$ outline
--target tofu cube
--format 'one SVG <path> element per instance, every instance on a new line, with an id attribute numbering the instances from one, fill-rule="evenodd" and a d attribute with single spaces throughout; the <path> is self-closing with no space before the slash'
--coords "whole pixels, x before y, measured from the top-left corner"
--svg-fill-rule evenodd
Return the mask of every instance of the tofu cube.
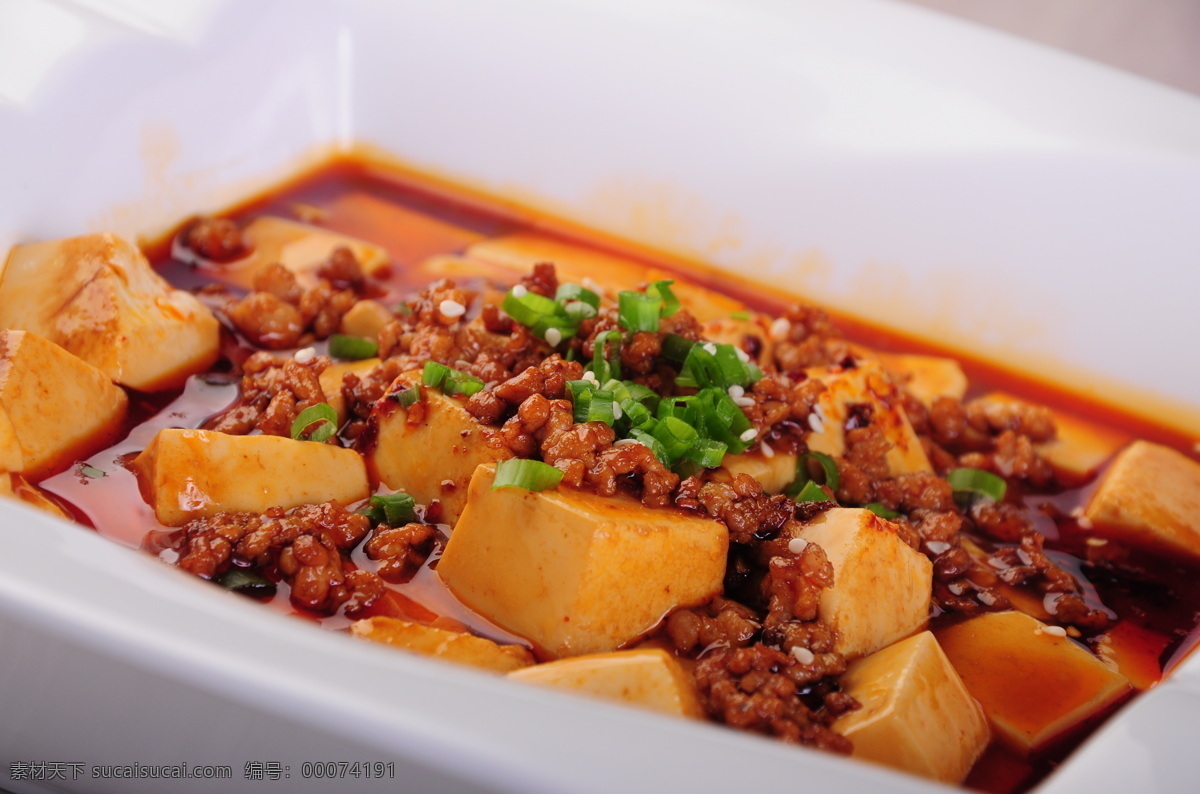
<path id="1" fill-rule="evenodd" d="M 658 280 L 669 279 L 675 281 L 672 290 L 683 306 L 702 323 L 745 310 L 744 304 L 720 293 L 682 280 L 676 274 L 643 264 L 633 259 L 576 245 L 535 233 L 519 232 L 478 242 L 466 250 L 469 257 L 522 273 L 527 272 L 537 263 L 552 261 L 556 266 L 560 282 L 582 283 L 585 279 L 601 286 L 606 297 L 615 300 L 618 291 L 633 289 L 638 285 Z"/>
<path id="2" fill-rule="evenodd" d="M 1109 667 L 1063 633 L 1061 627 L 1051 627 L 1023 613 L 1013 611 L 981 615 L 937 632 L 938 640 L 971 695 L 979 701 L 997 736 L 1016 750 L 1027 753 L 1037 750 L 1083 721 L 1111 707 L 1131 690 L 1126 678 Z"/>
<path id="3" fill-rule="evenodd" d="M 152 507 L 159 522 L 167 526 L 179 526 L 193 519 L 226 511 L 261 513 L 272 507 L 288 508 L 333 500 L 345 504 L 367 498 L 370 492 L 365 466 L 358 452 L 326 444 L 267 435 L 237 436 L 212 431 L 170 428 L 159 431 L 151 443 L 132 463 L 144 501 Z"/>
<path id="4" fill-rule="evenodd" d="M 817 517 L 800 532 L 800 537 L 822 547 L 834 569 L 834 585 L 821 593 L 818 614 L 838 631 L 835 649 L 850 659 L 872 653 L 924 628 L 928 620 L 932 585 L 932 563 L 924 556 L 901 541 L 891 523 L 862 508 L 834 508 Z"/>
<path id="5" fill-rule="evenodd" d="M 57 517 L 68 520 L 71 518 L 67 512 L 39 489 L 29 483 L 21 475 L 4 472 L 0 472 L 0 497 L 6 498 L 25 503 Z"/>
<path id="6" fill-rule="evenodd" d="M 208 369 L 219 353 L 219 326 L 214 316 L 192 294 L 171 288 L 153 269 L 138 249 L 112 234 L 98 234 L 12 248 L 0 279 L 0 327 L 27 330 L 42 336 L 94 366 L 116 383 L 145 392 L 178 387 L 189 375 Z"/>
<path id="7" fill-rule="evenodd" d="M 892 447 L 885 456 L 891 476 L 922 471 L 933 471 L 928 458 L 900 403 L 896 388 L 878 361 L 863 361 L 853 368 L 814 368 L 807 371 L 808 376 L 822 380 L 828 388 L 818 397 L 819 424 L 806 440 L 811 450 L 838 457 L 845 453 L 845 425 L 854 406 L 864 404 L 870 407 L 870 422 L 878 426 Z"/>
<path id="8" fill-rule="evenodd" d="M 1057 433 L 1053 440 L 1036 444 L 1034 449 L 1051 466 L 1059 480 L 1070 485 L 1081 484 L 1090 478 L 1123 447 L 1131 440 L 1129 435 L 1105 426 L 1095 424 L 1061 411 L 1052 411 Z M 1024 402 L 1013 396 L 998 391 L 984 396 L 985 400 L 1011 404 Z"/>
<path id="9" fill-rule="evenodd" d="M 857 699 L 862 707 L 839 718 L 831 727 L 854 742 L 853 756 L 946 783 L 960 784 L 990 742 L 990 730 L 982 709 L 967 690 L 931 632 L 925 631 L 874 653 L 851 664 L 841 679 L 842 691 Z"/>
<path id="10" fill-rule="evenodd" d="M 959 363 L 953 359 L 935 356 L 883 353 L 878 353 L 879 358 L 886 370 L 926 406 L 930 406 L 937 397 L 947 397 L 962 400 L 967 392 L 968 380 Z"/>
<path id="11" fill-rule="evenodd" d="M 740 473 L 747 474 L 762 483 L 765 492 L 769 494 L 779 494 L 797 479 L 798 455 L 789 453 L 776 453 L 769 457 L 758 451 L 726 456 L 722 462 L 722 467 L 716 471 L 714 477 L 730 479 Z"/>
<path id="12" fill-rule="evenodd" d="M 378 342 L 380 331 L 394 319 L 394 315 L 382 304 L 377 301 L 367 299 L 356 302 L 343 317 L 341 323 L 340 332 L 347 335 L 369 339 L 374 342 Z"/>
<path id="13" fill-rule="evenodd" d="M 252 288 L 255 275 L 268 265 L 278 262 L 292 272 L 301 286 L 310 287 L 318 283 L 317 271 L 337 247 L 346 247 L 354 254 L 365 274 L 372 275 L 379 273 L 388 266 L 389 260 L 386 250 L 362 240 L 316 226 L 276 217 L 264 216 L 255 219 L 243 229 L 243 236 L 252 251 L 240 260 L 212 268 L 211 272 L 226 282 L 248 289 Z"/>
<path id="14" fill-rule="evenodd" d="M 508 674 L 510 679 L 622 703 L 644 709 L 680 717 L 701 718 L 703 714 L 693 681 L 673 655 L 661 649 L 653 648 L 590 655 L 555 661 L 524 668 Z"/>
<path id="15" fill-rule="evenodd" d="M 318 380 L 325 398 L 325 402 L 336 411 L 339 426 L 346 420 L 346 412 L 345 401 L 342 389 L 344 376 L 349 373 L 354 373 L 361 376 L 372 370 L 382 362 L 377 357 L 358 361 L 341 362 L 329 365 L 319 376 Z"/>
<path id="16" fill-rule="evenodd" d="M 1200 464 L 1171 448 L 1140 440 L 1130 445 L 1118 455 L 1093 493 L 1084 513 L 1097 532 L 1133 545 L 1168 554 L 1179 554 L 1200 560 Z"/>
<path id="17" fill-rule="evenodd" d="M 501 645 L 488 639 L 461 632 L 447 630 L 391 617 L 377 616 L 355 621 L 350 626 L 350 635 L 423 655 L 435 657 L 446 661 L 501 673 L 506 673 L 535 664 L 535 659 L 528 649 L 518 645 Z"/>
<path id="18" fill-rule="evenodd" d="M 126 413 L 128 400 L 124 391 L 112 383 L 106 374 L 44 338 L 28 331 L 0 330 L 0 471 L 16 472 L 34 480 L 65 467 L 73 461 L 105 446 L 119 434 Z"/>
<path id="19" fill-rule="evenodd" d="M 435 389 L 421 387 L 424 416 L 416 423 L 409 423 L 410 412 L 394 400 L 381 400 L 371 415 L 377 428 L 376 443 L 365 455 L 373 477 L 391 488 L 404 490 L 419 503 L 426 504 L 438 499 L 441 506 L 441 522 L 454 526 L 467 503 L 468 487 L 477 466 L 513 457 L 507 447 L 489 442 L 495 431 L 480 424 L 466 411 L 461 400 L 443 394 Z M 420 383 L 419 372 L 403 376 L 411 383 Z"/>
<path id="20" fill-rule="evenodd" d="M 722 591 L 729 532 L 720 522 L 668 509 L 651 509 L 626 496 L 605 497 L 567 487 L 537 492 L 516 488 L 492 489 L 496 466 L 482 465 L 471 479 L 467 505 L 435 570 L 463 603 L 503 628 L 525 638 L 553 658 L 612 651 L 648 632 L 673 608 L 703 603 Z"/>

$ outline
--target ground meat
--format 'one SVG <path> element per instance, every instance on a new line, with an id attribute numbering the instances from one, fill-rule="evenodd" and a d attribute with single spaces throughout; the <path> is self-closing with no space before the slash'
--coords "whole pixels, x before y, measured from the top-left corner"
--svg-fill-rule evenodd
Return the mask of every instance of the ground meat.
<path id="1" fill-rule="evenodd" d="M 303 295 L 303 290 L 296 281 L 294 273 L 283 265 L 276 262 L 268 265 L 256 273 L 253 280 L 253 291 L 270 293 L 281 300 L 292 305 L 298 305 Z"/>
<path id="2" fill-rule="evenodd" d="M 586 472 L 586 479 L 600 495 L 610 495 L 616 492 L 619 479 L 625 477 L 630 478 L 631 483 L 640 483 L 640 496 L 642 503 L 650 507 L 665 507 L 671 504 L 672 496 L 680 481 L 679 476 L 670 470 L 645 446 L 640 443 L 609 447 L 601 452 L 594 466 Z"/>
<path id="3" fill-rule="evenodd" d="M 639 331 L 633 334 L 622 346 L 620 352 L 621 365 L 626 370 L 635 374 L 645 375 L 654 371 L 657 363 L 657 358 L 661 355 L 663 337 L 658 333 Z"/>
<path id="4" fill-rule="evenodd" d="M 193 222 L 183 233 L 181 243 L 204 259 L 214 262 L 228 262 L 245 256 L 249 251 L 238 225 L 230 219 L 202 217 Z"/>
<path id="5" fill-rule="evenodd" d="M 417 523 L 410 523 L 400 527 L 381 525 L 376 529 L 364 547 L 369 558 L 379 562 L 378 575 L 389 582 L 400 583 L 408 581 L 433 550 L 438 534 L 433 527 Z"/>
<path id="6" fill-rule="evenodd" d="M 717 648 L 734 648 L 745 647 L 758 635 L 761 625 L 754 611 L 736 601 L 717 596 L 702 608 L 676 610 L 668 617 L 664 629 L 674 648 L 685 655 Z"/>
<path id="7" fill-rule="evenodd" d="M 316 339 L 325 339 L 339 330 L 343 316 L 360 300 L 358 294 L 352 289 L 337 289 L 330 282 L 322 280 L 314 287 L 303 294 L 298 307 L 304 322 Z"/>
<path id="8" fill-rule="evenodd" d="M 547 261 L 535 264 L 531 272 L 523 277 L 520 283 L 531 292 L 553 299 L 556 295 L 558 287 L 558 280 L 555 266 Z"/>
<path id="9" fill-rule="evenodd" d="M 1111 614 L 1104 610 L 1091 608 L 1086 604 L 1078 580 L 1055 563 L 1044 550 L 1044 537 L 1036 531 L 1026 530 L 1021 536 L 1018 545 L 998 549 L 988 559 L 989 564 L 1004 582 L 1014 585 L 1024 584 L 1036 586 L 1039 591 L 1048 595 L 1044 602 L 1059 621 L 1089 632 L 1106 630 L 1111 625 Z"/>
<path id="10" fill-rule="evenodd" d="M 773 351 L 775 367 L 782 373 L 801 373 L 805 368 L 831 366 L 845 360 L 849 354 L 849 349 L 826 312 L 813 306 L 797 305 L 789 308 L 785 314 L 772 328 L 772 336 L 777 339 Z"/>
<path id="11" fill-rule="evenodd" d="M 257 346 L 273 350 L 286 349 L 296 347 L 305 331 L 304 317 L 298 308 L 269 292 L 252 292 L 246 296 L 232 302 L 225 307 L 225 314 L 233 325 Z"/>
<path id="12" fill-rule="evenodd" d="M 239 397 L 234 405 L 204 423 L 204 428 L 241 436 L 257 429 L 265 434 L 289 437 L 291 425 L 300 412 L 326 399 L 318 377 L 331 363 L 326 357 L 317 357 L 303 364 L 289 358 L 281 359 L 264 352 L 252 354 L 244 363 Z"/>
<path id="13" fill-rule="evenodd" d="M 279 573 L 291 586 L 291 600 L 296 606 L 330 615 L 345 605 L 350 612 L 364 608 L 384 593 L 384 586 L 375 574 L 364 571 L 347 571 L 343 555 L 360 542 L 369 529 L 369 520 L 364 516 L 349 511 L 334 502 L 301 506 L 287 511 L 275 507 L 262 514 L 224 512 L 187 522 L 181 530 L 178 567 L 206 579 L 217 578 L 235 565 L 263 570 L 276 566 Z"/>
<path id="14" fill-rule="evenodd" d="M 709 714 L 715 719 L 733 727 L 774 736 L 788 742 L 809 745 L 840 753 L 849 753 L 852 748 L 850 741 L 828 728 L 836 717 L 858 705 L 845 696 L 829 697 L 821 692 L 819 703 L 807 705 L 796 679 L 805 680 L 809 677 L 794 656 L 761 644 L 746 647 L 715 651 L 700 658 L 695 669 L 698 690 Z"/>
<path id="15" fill-rule="evenodd" d="M 731 542 L 747 544 L 776 537 L 788 521 L 793 520 L 795 513 L 795 503 L 783 495 L 768 496 L 764 494 L 760 483 L 742 472 L 726 483 L 710 482 L 702 485 L 694 495 L 694 503 L 709 516 L 722 521 L 729 528 Z M 689 498 L 692 494 L 685 492 L 675 501 L 682 506 L 690 506 Z"/>
<path id="16" fill-rule="evenodd" d="M 328 281 L 335 289 L 348 289 L 358 292 L 365 284 L 365 275 L 357 259 L 349 248 L 342 246 L 337 246 L 317 271 L 318 278 Z"/>

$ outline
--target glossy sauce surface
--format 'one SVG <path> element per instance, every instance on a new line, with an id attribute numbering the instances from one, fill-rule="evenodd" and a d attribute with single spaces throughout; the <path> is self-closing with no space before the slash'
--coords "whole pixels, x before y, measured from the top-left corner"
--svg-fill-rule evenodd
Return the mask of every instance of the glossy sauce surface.
<path id="1" fill-rule="evenodd" d="M 560 224 L 497 204 L 490 206 L 357 162 L 341 161 L 238 208 L 232 216 L 244 223 L 261 214 L 297 218 L 383 246 L 393 262 L 382 301 L 386 304 L 407 298 L 438 277 L 423 266 L 431 256 L 460 254 L 473 243 L 513 231 L 534 230 L 644 261 L 645 251 L 616 249 L 601 238 L 580 240 Z M 1134 553 L 1124 554 L 1113 565 L 1096 565 L 1107 552 L 1091 544 L 1070 513 L 1086 501 L 1090 485 L 1080 488 L 1049 496 L 1028 496 L 1037 529 L 1045 535 L 1054 560 L 1079 578 L 1094 606 L 1103 605 L 1120 618 L 1099 649 L 1140 689 L 1148 688 L 1193 648 L 1200 615 L 1200 580 L 1194 568 Z M 248 352 L 226 333 L 224 357 L 211 374 L 193 377 L 182 392 L 162 395 L 131 395 L 132 412 L 122 441 L 86 461 L 92 469 L 77 466 L 40 483 L 81 521 L 111 539 L 173 561 L 172 531 L 160 526 L 138 492 L 137 481 L 124 465 L 164 427 L 195 427 L 236 400 L 238 378 L 230 376 L 231 361 L 240 361 Z M 961 361 L 975 395 L 1001 390 L 1110 427 L 1124 434 L 1163 443 L 1193 455 L 1189 438 L 1098 406 L 1082 403 L 1075 396 L 977 362 Z M 457 603 L 432 570 L 436 555 L 408 583 L 398 586 L 365 614 L 392 615 L 448 628 L 466 628 L 500 641 L 520 641 Z M 1090 722 L 1056 741 L 1051 749 L 1025 759 L 994 743 L 967 780 L 967 786 L 997 792 L 1025 790 L 1050 771 L 1095 726 Z M 687 268 L 687 280 L 728 294 L 765 313 L 778 314 L 795 299 L 704 269 Z M 170 239 L 150 247 L 150 254 L 166 279 L 187 289 L 220 280 L 218 271 L 192 267 L 170 257 Z M 946 355 L 941 351 L 862 324 L 836 318 L 848 338 L 876 349 Z M 269 606 L 337 629 L 346 626 L 347 618 L 301 614 L 289 603 L 283 582 Z M 353 566 L 373 566 L 359 547 L 351 557 Z M 988 551 L 1000 545 L 982 538 L 971 538 Z M 932 628 L 946 624 L 948 616 L 936 616 Z M 649 260 L 667 269 L 678 263 Z M 497 281 L 512 278 L 497 270 Z"/>

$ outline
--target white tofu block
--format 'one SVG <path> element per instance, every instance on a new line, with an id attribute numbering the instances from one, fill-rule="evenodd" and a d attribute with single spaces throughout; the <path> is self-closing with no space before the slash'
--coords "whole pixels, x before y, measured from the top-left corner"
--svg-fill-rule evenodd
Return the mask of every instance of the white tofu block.
<path id="1" fill-rule="evenodd" d="M 890 474 L 894 476 L 933 469 L 900 403 L 896 387 L 877 361 L 864 361 L 854 368 L 815 368 L 807 370 L 808 376 L 822 380 L 828 388 L 817 400 L 822 420 L 820 426 L 808 436 L 807 443 L 811 450 L 839 458 L 845 451 L 845 424 L 854 405 L 863 404 L 870 405 L 871 423 L 877 426 L 892 445 L 886 456 Z"/>
<path id="2" fill-rule="evenodd" d="M 729 479 L 740 473 L 747 474 L 757 480 L 763 485 L 764 491 L 769 494 L 778 494 L 796 480 L 798 456 L 790 453 L 776 453 L 769 457 L 759 451 L 730 455 L 726 455 L 722 462 L 722 467 L 713 475 L 720 479 L 724 476 Z"/>
<path id="3" fill-rule="evenodd" d="M 353 636 L 443 660 L 505 674 L 535 664 L 535 659 L 528 649 L 518 645 L 501 645 L 488 639 L 465 633 L 428 626 L 392 617 L 377 616 L 353 622 L 350 626 L 350 632 Z"/>
<path id="4" fill-rule="evenodd" d="M 819 616 L 830 623 L 838 633 L 835 649 L 850 659 L 872 653 L 924 628 L 928 620 L 932 585 L 932 563 L 923 555 L 901 541 L 891 523 L 862 508 L 834 508 L 818 516 L 800 532 L 800 537 L 822 547 L 834 569 L 834 585 L 821 593 Z"/>
<path id="5" fill-rule="evenodd" d="M 937 397 L 947 397 L 962 400 L 968 388 L 968 380 L 960 365 L 956 360 L 944 357 L 906 354 L 878 353 L 880 361 L 893 378 L 928 407 Z"/>
<path id="6" fill-rule="evenodd" d="M 1128 681 L 1067 636 L 1060 627 L 1050 627 L 1023 613 L 1016 611 L 985 614 L 936 632 L 940 644 L 972 696 L 980 702 L 997 736 L 1019 752 L 1035 751 L 1082 722 L 1113 705 L 1131 690 Z"/>
<path id="7" fill-rule="evenodd" d="M 0 331 L 0 471 L 17 472 L 33 480 L 63 468 L 77 459 L 106 446 L 119 432 L 126 414 L 128 400 L 124 391 L 112 383 L 104 373 L 36 334 L 25 331 Z"/>
<path id="8" fill-rule="evenodd" d="M 1084 513 L 1097 532 L 1133 545 L 1165 553 L 1200 558 L 1200 463 L 1168 447 L 1140 440 L 1133 443 L 1118 455 L 1093 493 Z"/>
<path id="9" fill-rule="evenodd" d="M 0 327 L 35 332 L 101 370 L 114 382 L 145 392 L 177 387 L 190 375 L 207 369 L 218 356 L 219 326 L 212 314 L 193 295 L 173 288 L 156 273 L 138 249 L 112 234 L 97 234 L 12 248 L 0 279 Z"/>
<path id="10" fill-rule="evenodd" d="M 673 656 L 660 648 L 611 652 L 565 659 L 523 668 L 507 675 L 510 679 L 617 702 L 678 717 L 699 718 L 703 716 L 693 680 Z"/>
<path id="11" fill-rule="evenodd" d="M 851 664 L 840 680 L 842 690 L 860 702 L 861 708 L 841 716 L 831 727 L 854 743 L 853 756 L 946 783 L 960 784 L 991 741 L 987 718 L 954 669 L 931 632 L 925 631 L 874 653 Z"/>
<path id="12" fill-rule="evenodd" d="M 672 289 L 681 304 L 701 322 L 728 317 L 733 313 L 746 310 L 744 304 L 718 292 L 681 280 L 678 275 L 628 258 L 529 232 L 518 232 L 478 242 L 466 249 L 469 257 L 523 273 L 530 271 L 536 263 L 549 262 L 555 263 L 560 282 L 582 283 L 585 279 L 603 289 L 605 297 L 615 300 L 618 291 L 637 289 L 641 284 L 669 278 L 675 282 Z"/>
<path id="13" fill-rule="evenodd" d="M 465 410 L 461 399 L 447 396 L 435 389 L 421 387 L 424 416 L 410 424 L 410 412 L 394 400 L 382 399 L 371 415 L 377 428 L 376 443 L 366 453 L 367 463 L 374 478 L 394 489 L 404 490 L 420 504 L 438 500 L 441 505 L 441 522 L 455 526 L 467 502 L 468 487 L 477 466 L 513 457 L 511 451 L 500 443 L 488 443 L 496 431 L 480 424 Z M 403 377 L 410 383 L 420 383 L 420 373 L 408 373 Z"/>
<path id="14" fill-rule="evenodd" d="M 153 508 L 158 521 L 167 526 L 179 526 L 190 520 L 224 511 L 262 513 L 272 507 L 287 508 L 330 501 L 346 504 L 366 498 L 370 494 L 365 466 L 358 452 L 326 444 L 267 435 L 237 436 L 211 431 L 170 428 L 162 430 L 132 464 L 144 500 Z"/>
<path id="15" fill-rule="evenodd" d="M 625 496 L 606 497 L 565 487 L 538 492 L 515 488 L 492 489 L 495 466 L 480 466 L 471 481 L 467 505 L 436 567 L 437 573 L 463 603 L 505 629 L 523 637 L 553 658 L 613 651 L 651 630 L 671 609 L 702 603 L 722 591 L 729 532 L 722 523 L 679 511 L 648 508 Z"/>
<path id="16" fill-rule="evenodd" d="M 369 339 L 377 343 L 381 330 L 394 319 L 394 315 L 382 304 L 374 300 L 366 299 L 356 302 L 343 317 L 341 323 L 340 332 L 346 335 Z"/>
<path id="17" fill-rule="evenodd" d="M 388 266 L 388 254 L 384 249 L 365 241 L 316 226 L 276 217 L 264 216 L 255 219 L 243 229 L 243 236 L 251 250 L 247 257 L 211 268 L 211 272 L 226 282 L 248 289 L 252 288 L 255 275 L 270 264 L 278 262 L 292 272 L 301 286 L 310 287 L 318 283 L 317 271 L 337 247 L 346 247 L 354 254 L 364 273 L 371 275 L 381 272 Z"/>

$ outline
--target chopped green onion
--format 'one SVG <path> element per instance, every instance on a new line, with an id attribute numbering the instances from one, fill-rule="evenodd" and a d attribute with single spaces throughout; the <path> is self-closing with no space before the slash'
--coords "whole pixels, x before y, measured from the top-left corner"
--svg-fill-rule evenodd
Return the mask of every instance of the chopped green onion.
<path id="1" fill-rule="evenodd" d="M 830 497 L 822 487 L 813 481 L 809 480 L 803 487 L 796 496 L 792 497 L 795 502 L 813 502 L 836 501 Z"/>
<path id="2" fill-rule="evenodd" d="M 79 474 L 85 477 L 93 479 L 101 478 L 106 476 L 106 472 L 86 463 L 80 466 L 79 470 Z"/>
<path id="3" fill-rule="evenodd" d="M 594 307 L 582 301 L 572 300 L 563 304 L 563 310 L 567 317 L 576 323 L 597 316 L 598 312 Z"/>
<path id="4" fill-rule="evenodd" d="M 590 392 L 585 421 L 599 421 L 611 426 L 615 423 L 619 413 L 619 409 L 614 402 L 612 391 L 600 390 Z"/>
<path id="5" fill-rule="evenodd" d="M 373 505 L 368 506 L 354 511 L 358 514 L 366 516 L 369 520 L 372 526 L 375 526 L 382 523 L 386 523 L 386 513 L 382 507 Z"/>
<path id="6" fill-rule="evenodd" d="M 407 303 L 398 303 L 392 309 L 393 313 L 400 316 L 407 316 L 413 313 L 412 307 Z"/>
<path id="7" fill-rule="evenodd" d="M 556 487 L 563 477 L 563 472 L 555 467 L 540 461 L 525 459 L 509 459 L 497 463 L 495 476 L 492 489 L 515 487 L 533 491 L 539 491 Z"/>
<path id="8" fill-rule="evenodd" d="M 976 497 L 981 496 L 994 501 L 1002 501 L 1006 493 L 1007 484 L 1004 479 L 990 472 L 984 470 L 972 468 L 959 468 L 951 471 L 946 475 L 947 482 L 951 485 L 955 499 L 961 503 L 968 503 Z"/>
<path id="9" fill-rule="evenodd" d="M 416 521 L 415 504 L 413 497 L 405 493 L 394 493 L 396 494 L 378 495 L 372 496 L 370 500 L 371 506 L 382 510 L 384 515 L 384 523 L 392 527 L 396 527 Z"/>
<path id="10" fill-rule="evenodd" d="M 577 284 L 569 283 L 560 284 L 556 292 L 555 300 L 566 308 L 569 303 L 576 301 L 583 303 L 593 309 L 591 316 L 595 316 L 600 306 L 600 296 L 595 292 Z"/>
<path id="11" fill-rule="evenodd" d="M 618 295 L 618 322 L 621 327 L 627 330 L 634 331 L 657 332 L 662 308 L 660 299 L 647 294 L 629 291 L 620 291 Z"/>
<path id="12" fill-rule="evenodd" d="M 346 360 L 361 360 L 375 357 L 378 353 L 378 344 L 374 341 L 366 338 L 336 334 L 329 337 L 329 354 L 336 358 Z"/>
<path id="13" fill-rule="evenodd" d="M 699 439 L 699 434 L 695 427 L 680 419 L 672 416 L 660 420 L 651 433 L 662 445 L 668 459 L 673 462 L 679 462 Z"/>
<path id="14" fill-rule="evenodd" d="M 891 520 L 901 517 L 900 513 L 890 509 L 880 502 L 873 502 L 863 505 L 863 507 L 878 516 L 885 519 Z"/>
<path id="15" fill-rule="evenodd" d="M 674 280 L 662 280 L 651 283 L 646 290 L 646 294 L 660 299 L 662 303 L 661 314 L 662 317 L 670 317 L 678 311 L 681 305 L 679 299 L 672 293 L 671 286 Z"/>
<path id="16" fill-rule="evenodd" d="M 799 494 L 808 483 L 815 482 L 809 472 L 809 461 L 815 461 L 821 465 L 823 475 L 820 484 L 827 486 L 835 494 L 840 485 L 840 475 L 835 461 L 827 454 L 814 451 L 810 451 L 802 454 L 797 461 L 797 478 L 785 491 L 785 495 L 798 500 L 795 494 Z"/>
<path id="17" fill-rule="evenodd" d="M 502 309 L 515 321 L 528 327 L 532 327 L 545 317 L 551 317 L 557 315 L 560 307 L 555 301 L 551 299 L 534 292 L 526 291 L 518 297 L 510 290 L 506 295 L 502 303 Z"/>
<path id="18" fill-rule="evenodd" d="M 747 386 L 762 378 L 762 373 L 756 365 L 744 360 L 738 349 L 729 344 L 710 343 L 693 344 L 688 353 L 675 384 L 686 387 L 705 387 L 714 386 L 725 390 L 732 386 Z"/>
<path id="19" fill-rule="evenodd" d="M 647 447 L 664 465 L 668 465 L 666 450 L 658 439 L 649 433 L 639 429 L 630 430 L 629 437 Z"/>
<path id="20" fill-rule="evenodd" d="M 226 588 L 250 596 L 260 598 L 273 596 L 276 591 L 276 584 L 259 573 L 251 569 L 234 567 L 224 574 L 216 582 Z"/>
<path id="21" fill-rule="evenodd" d="M 615 329 L 598 334 L 594 342 L 593 351 L 593 358 L 590 368 L 595 375 L 598 382 L 605 382 L 611 379 L 620 379 L 619 351 L 620 335 Z M 612 358 L 605 358 L 605 348 L 609 340 L 613 341 L 614 351 Z"/>
<path id="22" fill-rule="evenodd" d="M 667 334 L 663 341 L 662 352 L 665 357 L 678 363 L 683 363 L 686 359 L 692 348 L 696 343 L 676 334 Z"/>
<path id="23" fill-rule="evenodd" d="M 467 373 L 454 369 L 433 361 L 427 361 L 422 372 L 422 384 L 428 387 L 437 388 L 449 396 L 459 395 L 470 396 L 482 390 L 485 384 L 479 379 Z"/>
<path id="24" fill-rule="evenodd" d="M 326 441 L 333 436 L 337 429 L 337 415 L 335 411 L 329 404 L 322 402 L 301 411 L 291 425 L 290 434 L 293 439 L 302 440 L 308 440 L 321 443 Z"/>
<path id="25" fill-rule="evenodd" d="M 712 468 L 720 465 L 728 448 L 724 443 L 709 439 L 698 439 L 685 454 L 683 458 L 698 464 L 703 467 Z"/>
<path id="26" fill-rule="evenodd" d="M 731 319 L 739 320 L 744 321 L 749 321 L 751 314 L 747 311 L 737 311 L 730 314 Z"/>
<path id="27" fill-rule="evenodd" d="M 409 408 L 421 399 L 420 385 L 414 384 L 408 388 L 390 395 L 392 399 L 398 402 L 405 408 Z"/>

